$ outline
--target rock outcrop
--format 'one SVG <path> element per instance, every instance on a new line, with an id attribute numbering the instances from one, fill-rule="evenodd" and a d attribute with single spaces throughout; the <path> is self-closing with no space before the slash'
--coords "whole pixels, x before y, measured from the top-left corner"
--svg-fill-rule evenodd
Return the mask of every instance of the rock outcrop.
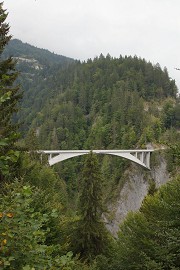
<path id="1" fill-rule="evenodd" d="M 129 211 L 137 211 L 140 207 L 144 198 L 147 194 L 149 189 L 150 180 L 155 182 L 157 188 L 168 181 L 169 177 L 169 174 L 167 170 L 166 162 L 162 155 L 156 152 L 156 164 L 152 166 L 151 172 L 143 169 L 137 165 L 132 164 L 128 170 L 124 174 L 125 179 L 123 187 L 121 188 L 117 197 L 116 201 L 108 205 L 108 213 L 104 215 L 104 219 L 107 227 L 110 232 L 115 236 L 116 236 L 119 228 L 119 224 L 124 220 L 126 216 Z"/>

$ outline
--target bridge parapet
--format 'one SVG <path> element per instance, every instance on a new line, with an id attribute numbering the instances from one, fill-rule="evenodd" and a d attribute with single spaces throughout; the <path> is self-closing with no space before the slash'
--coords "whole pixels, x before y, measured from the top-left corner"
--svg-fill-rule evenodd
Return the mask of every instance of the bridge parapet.
<path id="1" fill-rule="evenodd" d="M 48 154 L 48 161 L 50 166 L 51 166 L 57 163 L 73 157 L 84 155 L 88 154 L 91 151 L 94 153 L 99 154 L 105 154 L 118 156 L 132 161 L 148 169 L 150 169 L 150 154 L 155 150 L 151 149 L 142 149 L 140 150 L 139 149 L 135 150 L 41 150 L 37 152 L 43 154 Z"/>

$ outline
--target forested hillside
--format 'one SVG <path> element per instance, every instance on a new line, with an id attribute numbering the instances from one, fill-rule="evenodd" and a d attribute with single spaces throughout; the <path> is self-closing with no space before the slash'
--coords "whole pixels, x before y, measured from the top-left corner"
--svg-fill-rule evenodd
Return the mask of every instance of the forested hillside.
<path id="1" fill-rule="evenodd" d="M 97 147 L 103 148 L 114 147 L 131 147 L 131 144 L 137 143 L 141 138 L 142 144 L 146 138 L 146 142 L 150 140 L 154 140 L 158 141 L 161 134 L 165 129 L 172 127 L 178 127 L 179 123 L 179 106 L 176 98 L 177 92 L 177 88 L 174 81 L 169 76 L 166 67 L 162 70 L 159 64 L 153 65 L 144 59 L 129 56 L 114 58 L 109 55 L 105 57 L 102 55 L 92 60 L 90 59 L 86 62 L 82 63 L 75 61 L 72 64 L 70 59 L 52 54 L 45 50 L 41 50 L 13 39 L 5 51 L 5 55 L 10 55 L 12 54 L 21 58 L 25 57 L 37 60 L 42 66 L 39 70 L 34 69 L 34 73 L 28 76 L 30 72 L 24 73 L 28 63 L 24 62 L 25 68 L 20 64 L 21 76 L 18 78 L 24 92 L 21 106 L 22 108 L 18 116 L 19 120 L 23 122 L 22 128 L 26 133 L 32 128 L 38 131 L 41 147 L 50 148 L 57 148 L 53 141 L 57 141 L 58 149 L 79 148 L 88 147 L 92 148 Z M 132 143 L 130 138 L 126 141 L 125 134 L 132 133 Z M 152 138 L 149 138 L 146 130 L 148 125 Z M 47 64 L 43 65 L 43 61 L 39 59 L 46 59 Z M 67 60 L 62 62 L 62 58 Z"/>
<path id="2" fill-rule="evenodd" d="M 9 25 L 5 22 L 8 14 L 0 3 L 0 139 L 0 270 L 57 270 L 115 270 L 136 269 L 177 270 L 180 266 L 180 247 L 179 243 L 180 231 L 179 211 L 180 197 L 179 173 L 180 151 L 180 106 L 175 81 L 170 78 L 166 68 L 162 69 L 159 64 L 155 65 L 135 56 L 121 56 L 117 58 L 102 55 L 84 62 L 77 61 L 42 50 L 16 40 L 10 42 Z M 41 161 L 37 149 L 114 149 L 145 148 L 149 145 L 160 149 L 163 145 L 163 150 L 152 156 L 152 167 L 158 167 L 161 160 L 165 161 L 165 170 L 169 172 L 170 181 L 162 187 L 156 186 L 156 182 L 147 171 L 118 157 L 102 156 L 98 157 L 91 152 L 87 156 L 65 161 L 50 169 L 44 156 Z M 118 236 L 114 237 L 107 229 L 105 216 L 111 202 L 118 200 L 122 189 L 129 180 L 130 173 L 135 175 L 137 167 L 144 177 L 147 189 L 139 210 L 135 213 L 130 212 L 120 226 Z M 129 188 L 133 191 L 132 184 Z"/>
<path id="3" fill-rule="evenodd" d="M 114 58 L 109 55 L 105 56 L 101 55 L 94 59 L 90 59 L 85 62 L 71 61 L 67 58 L 67 63 L 61 62 L 57 64 L 59 57 L 48 52 L 49 63 L 39 69 L 34 69 L 33 73 L 24 71 L 24 66 L 19 66 L 21 73 L 17 82 L 22 85 L 23 97 L 20 110 L 16 116 L 21 125 L 21 130 L 25 138 L 26 144 L 30 146 L 30 150 L 41 149 L 115 149 L 146 148 L 147 143 L 164 144 L 176 141 L 179 136 L 177 130 L 180 124 L 180 107 L 177 96 L 177 88 L 174 80 L 169 77 L 167 69 L 162 69 L 159 64 L 154 65 L 141 58 L 129 56 Z M 74 177 L 78 178 L 82 158 L 74 160 L 70 160 L 56 166 L 60 175 L 68 184 L 71 193 L 77 186 L 78 181 L 74 181 Z M 127 161 L 115 159 L 112 163 L 111 157 L 102 157 L 102 170 L 107 182 L 110 177 L 112 184 L 120 181 L 122 173 L 127 166 Z M 6 54 L 11 54 L 14 49 L 14 54 L 23 57 L 28 50 L 28 56 L 39 61 L 36 52 L 43 57 L 45 50 L 41 50 L 15 40 L 6 50 Z M 17 43 L 22 50 L 22 55 L 18 49 Z M 56 64 L 52 65 L 52 57 L 54 60 Z"/>
<path id="4" fill-rule="evenodd" d="M 29 125 L 32 121 L 31 127 L 38 129 L 41 147 L 66 149 L 87 147 L 94 148 L 126 148 L 131 147 L 138 142 L 143 143 L 154 140 L 158 141 L 163 129 L 178 125 L 178 105 L 175 100 L 177 92 L 175 82 L 169 78 L 167 70 L 162 71 L 159 65 L 154 66 L 150 63 L 136 57 L 121 57 L 118 59 L 114 59 L 109 56 L 105 57 L 101 56 L 93 60 L 88 60 L 87 63 L 76 63 L 61 71 L 58 69 L 47 75 L 37 84 L 39 88 L 33 86 L 33 91 L 29 92 L 36 98 L 30 97 L 28 101 L 34 103 L 31 107 L 31 112 L 28 111 L 29 106 L 26 106 L 25 110 L 28 115 L 29 122 L 24 123 Z M 164 112 L 171 109 L 172 116 L 164 115 Z M 169 97 L 169 105 L 166 105 L 166 101 Z M 26 113 L 22 116 L 26 119 Z M 147 127 L 150 130 L 148 135 Z M 166 109 L 167 106 L 171 107 Z"/>
<path id="5" fill-rule="evenodd" d="M 44 67 L 49 66 L 55 64 L 60 64 L 64 65 L 66 64 L 74 61 L 73 59 L 60 55 L 55 54 L 45 49 L 41 49 L 31 45 L 27 43 L 23 43 L 23 42 L 17 39 L 12 39 L 7 45 L 3 52 L 3 57 L 5 58 L 11 56 L 16 58 L 27 59 L 34 59 L 38 61 Z M 21 65 L 20 69 L 23 69 L 23 66 Z"/>

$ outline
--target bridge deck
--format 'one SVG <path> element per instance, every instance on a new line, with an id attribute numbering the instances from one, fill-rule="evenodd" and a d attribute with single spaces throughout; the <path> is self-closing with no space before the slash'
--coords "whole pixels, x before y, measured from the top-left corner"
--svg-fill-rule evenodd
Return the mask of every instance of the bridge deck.
<path id="1" fill-rule="evenodd" d="M 51 166 L 57 163 L 70 158 L 87 154 L 91 151 L 94 153 L 99 154 L 106 154 L 113 155 L 125 158 L 134 162 L 148 169 L 150 169 L 150 154 L 155 150 L 151 149 L 138 149 L 132 150 L 134 149 L 130 150 L 39 150 L 38 153 L 44 154 L 48 154 L 48 159 L 50 166 Z"/>

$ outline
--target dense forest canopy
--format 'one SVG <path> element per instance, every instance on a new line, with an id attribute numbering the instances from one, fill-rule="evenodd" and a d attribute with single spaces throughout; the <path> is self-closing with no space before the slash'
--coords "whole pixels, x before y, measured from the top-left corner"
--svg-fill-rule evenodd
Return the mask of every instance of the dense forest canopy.
<path id="1" fill-rule="evenodd" d="M 149 123 L 148 117 L 150 110 L 148 102 L 162 102 L 155 109 L 160 111 L 153 115 L 158 118 L 161 110 L 164 105 L 168 115 L 166 120 L 160 119 L 161 123 L 154 119 L 154 125 L 161 125 L 165 124 L 165 128 L 172 126 L 178 126 L 178 117 L 179 105 L 171 104 L 165 106 L 163 103 L 167 98 L 176 100 L 177 88 L 174 80 L 169 77 L 167 69 L 162 70 L 159 64 L 153 65 L 144 59 L 129 56 L 114 58 L 109 55 L 105 56 L 101 55 L 93 60 L 90 59 L 82 63 L 75 61 L 70 64 L 70 60 L 62 67 L 62 62 L 58 64 L 52 65 L 52 60 L 48 60 L 51 65 L 43 65 L 41 70 L 32 69 L 27 62 L 23 62 L 26 68 L 19 62 L 21 73 L 19 81 L 22 85 L 24 91 L 24 95 L 21 106 L 22 108 L 18 115 L 19 122 L 23 122 L 23 130 L 25 133 L 32 128 L 38 131 L 41 147 L 49 148 L 53 149 L 57 147 L 55 140 L 61 149 L 89 147 L 100 147 L 104 148 L 113 147 L 130 147 L 129 143 L 122 145 L 123 133 L 130 129 L 132 134 L 136 133 L 138 138 L 133 143 L 138 141 L 144 130 Z M 32 58 L 38 60 L 44 57 L 44 50 L 38 51 L 39 58 L 36 58 L 36 50 L 40 50 L 26 44 L 22 44 L 15 40 L 6 48 L 6 53 L 12 54 L 14 48 L 14 55 L 20 56 L 16 43 L 22 48 L 22 56 L 24 57 L 25 48 L 29 49 L 27 57 L 31 54 Z M 171 113 L 167 111 L 172 107 Z M 96 133 L 96 126 L 99 131 Z M 56 55 L 52 54 L 53 59 Z"/>
<path id="2" fill-rule="evenodd" d="M 115 59 L 109 55 L 105 56 L 101 55 L 93 59 L 89 59 L 83 63 L 66 58 L 65 64 L 60 57 L 17 40 L 12 40 L 6 48 L 6 55 L 10 54 L 26 60 L 17 60 L 17 67 L 21 72 L 17 82 L 21 84 L 23 91 L 23 98 L 20 105 L 21 109 L 16 116 L 15 120 L 21 123 L 21 130 L 26 143 L 31 150 L 42 149 L 59 149 L 63 150 L 70 149 L 113 149 L 146 148 L 147 143 L 153 143 L 157 144 L 170 142 L 179 138 L 178 133 L 173 130 L 178 128 L 180 124 L 179 112 L 180 108 L 175 81 L 170 78 L 166 68 L 162 69 L 159 64 L 154 65 L 136 56 L 121 56 Z M 71 194 L 77 189 L 78 181 L 72 180 L 79 174 L 82 158 L 70 160 L 56 166 L 56 169 L 60 175 L 68 184 L 68 189 Z M 111 178 L 113 183 L 119 183 L 122 175 L 122 171 L 130 164 L 124 160 L 117 160 L 111 161 L 111 157 L 103 157 L 102 162 L 102 169 L 107 180 Z M 33 63 L 25 61 L 29 58 L 37 60 L 41 68 L 35 68 Z M 47 60 L 50 64 L 41 62 L 41 58 Z"/>

